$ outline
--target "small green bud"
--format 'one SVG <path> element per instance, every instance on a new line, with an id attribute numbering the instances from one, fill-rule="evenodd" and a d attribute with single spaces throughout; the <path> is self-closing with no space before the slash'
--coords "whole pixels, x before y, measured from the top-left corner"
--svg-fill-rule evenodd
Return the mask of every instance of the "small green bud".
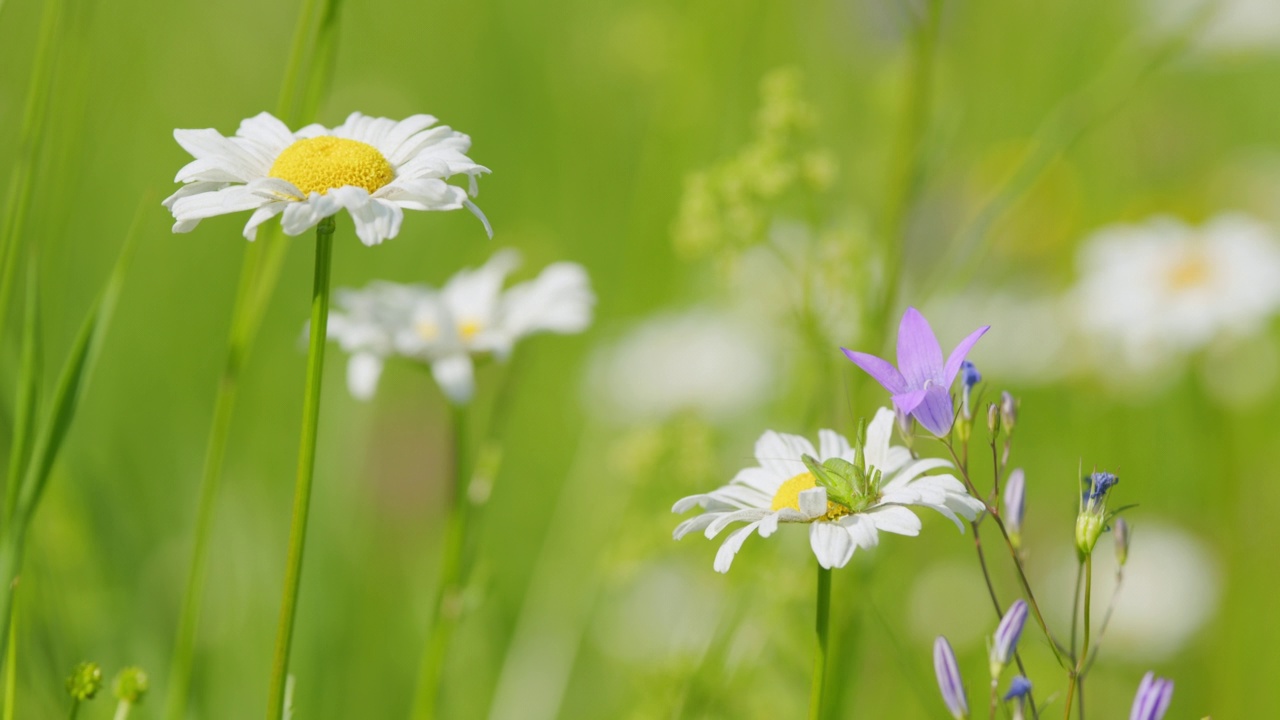
<path id="1" fill-rule="evenodd" d="M 82 662 L 75 667 L 71 675 L 66 682 L 66 688 L 71 697 L 77 701 L 82 701 L 92 699 L 102 687 L 102 675 L 101 668 L 96 663 L 88 662 Z"/>
<path id="2" fill-rule="evenodd" d="M 141 702 L 148 689 L 148 678 L 146 673 L 138 667 L 128 667 L 118 673 L 113 684 L 113 691 L 116 698 L 130 704 L 137 704 Z"/>
<path id="3" fill-rule="evenodd" d="M 1090 555 L 1095 547 L 1104 529 L 1105 525 L 1103 518 L 1095 514 L 1089 513 L 1081 513 L 1077 518 L 1075 533 L 1076 548 L 1082 557 Z"/>
<path id="4" fill-rule="evenodd" d="M 1131 530 L 1127 522 L 1122 518 L 1117 518 L 1113 523 L 1112 530 L 1117 562 L 1122 568 L 1127 561 L 1127 558 L 1131 536 Z"/>
<path id="5" fill-rule="evenodd" d="M 1007 391 L 1002 391 L 1001 396 L 1000 409 L 1001 423 L 1006 433 L 1012 433 L 1015 427 L 1018 413 L 1018 401 Z"/>
<path id="6" fill-rule="evenodd" d="M 987 413 L 987 425 L 989 432 L 994 440 L 1000 429 L 1001 419 L 1000 407 L 994 403 L 989 403 Z"/>

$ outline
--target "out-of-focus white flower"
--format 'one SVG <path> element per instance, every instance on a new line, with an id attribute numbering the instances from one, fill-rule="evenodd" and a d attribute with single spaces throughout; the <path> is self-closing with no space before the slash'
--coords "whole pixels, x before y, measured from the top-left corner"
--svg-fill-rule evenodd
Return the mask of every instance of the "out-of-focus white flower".
<path id="1" fill-rule="evenodd" d="M 1090 237 L 1080 252 L 1080 281 L 1069 298 L 1077 309 L 1079 331 L 1095 341 L 1091 350 L 1101 367 L 1118 361 L 1124 369 L 1136 374 L 1161 367 L 1179 355 L 1202 348 L 1221 336 L 1247 336 L 1258 332 L 1280 306 L 1280 243 L 1268 227 L 1243 215 L 1227 213 L 1197 229 L 1170 217 L 1157 217 L 1139 225 L 1123 225 L 1104 228 Z"/>
<path id="2" fill-rule="evenodd" d="M 776 381 L 775 364 L 765 338 L 758 336 L 756 329 L 728 315 L 706 308 L 698 308 L 679 314 L 658 315 L 645 321 L 616 343 L 595 353 L 584 391 L 590 408 L 602 416 L 632 420 L 661 420 L 682 411 L 694 410 L 714 419 L 732 418 L 768 399 Z"/>
<path id="3" fill-rule="evenodd" d="M 1207 51 L 1275 51 L 1280 48 L 1280 4 L 1272 0 L 1144 0 L 1143 7 L 1151 30 L 1158 34 L 1180 33 L 1186 31 L 1192 32 L 1199 47 Z"/>
<path id="4" fill-rule="evenodd" d="M 711 643 L 724 610 L 723 588 L 703 574 L 696 574 L 681 565 L 669 562 L 648 564 L 623 584 L 604 593 L 592 633 L 603 653 L 636 664 L 655 666 L 685 663 L 700 657 Z"/>
<path id="5" fill-rule="evenodd" d="M 487 221 L 462 188 L 445 183 L 453 175 L 467 175 L 474 196 L 476 176 L 489 171 L 466 156 L 471 138 L 446 126 L 435 126 L 435 117 L 417 114 L 399 122 L 352 113 L 344 123 L 332 129 L 313 124 L 294 132 L 268 112 L 243 121 L 236 134 L 228 139 L 214 129 L 174 130 L 175 140 L 194 157 L 174 178 L 185 185 L 162 203 L 175 215 L 174 232 L 191 232 L 203 218 L 252 210 L 243 235 L 253 241 L 260 224 L 282 213 L 282 228 L 287 235 L 299 235 L 346 208 L 352 216 L 358 237 L 365 245 L 375 245 L 398 234 L 405 209 L 426 211 L 468 208 L 489 228 Z"/>
<path id="6" fill-rule="evenodd" d="M 595 300 L 585 269 L 575 263 L 552 263 L 534 279 L 502 290 L 507 275 L 519 266 L 519 255 L 513 250 L 498 251 L 482 268 L 460 271 L 439 292 L 427 287 L 376 283 L 361 291 L 339 290 L 336 309 L 330 316 L 330 333 L 352 356 L 347 378 L 353 395 L 362 399 L 372 395 L 385 357 L 399 355 L 430 364 L 434 378 L 450 401 L 459 404 L 469 402 L 474 392 L 473 357 L 486 354 L 505 361 L 518 339 L 541 332 L 568 334 L 584 331 L 590 324 Z"/>
<path id="7" fill-rule="evenodd" d="M 808 523 L 811 548 L 823 568 L 844 567 L 859 547 L 868 549 L 878 544 L 880 531 L 910 536 L 918 535 L 922 523 L 908 506 L 928 507 L 951 519 L 963 533 L 960 517 L 971 520 L 984 508 L 953 475 L 923 475 L 932 470 L 953 468 L 950 462 L 940 459 L 913 460 L 907 448 L 890 445 L 895 420 L 894 411 L 882 407 L 867 428 L 865 444 L 860 453 L 842 436 L 832 430 L 819 431 L 819 449 L 803 437 L 767 431 L 756 443 L 755 454 L 758 465 L 741 470 L 727 486 L 678 500 L 672 511 L 680 514 L 698 506 L 706 511 L 681 523 L 673 533 L 676 540 L 693 531 L 703 531 L 710 540 L 736 521 L 748 523 L 729 534 L 716 555 L 715 571 L 726 573 L 743 543 L 753 532 L 767 538 L 783 523 Z"/>
<path id="8" fill-rule="evenodd" d="M 1144 520 L 1133 523 L 1132 536 L 1117 604 L 1103 641 L 1106 653 L 1146 662 L 1169 658 L 1187 643 L 1212 615 L 1218 602 L 1221 580 L 1218 562 L 1202 542 L 1185 531 L 1166 524 Z M 1070 600 L 1076 575 L 1076 557 L 1074 552 L 1064 554 L 1053 566 L 1053 575 L 1043 583 L 1047 592 L 1037 594 L 1044 598 L 1061 625 L 1069 621 Z M 1094 623 L 1099 623 L 1114 591 L 1117 561 L 1112 552 L 1096 552 L 1093 556 Z"/>

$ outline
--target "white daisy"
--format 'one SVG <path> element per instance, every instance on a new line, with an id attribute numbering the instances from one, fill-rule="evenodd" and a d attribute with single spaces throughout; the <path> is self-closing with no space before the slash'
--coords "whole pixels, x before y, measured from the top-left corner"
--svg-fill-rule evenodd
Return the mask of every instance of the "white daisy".
<path id="1" fill-rule="evenodd" d="M 352 113 L 344 123 L 332 129 L 312 124 L 294 133 L 281 121 L 265 112 L 242 122 L 235 136 L 227 138 L 214 129 L 174 130 L 175 140 L 196 159 L 180 170 L 174 181 L 186 184 L 162 203 L 175 215 L 174 232 L 188 232 L 207 217 L 252 210 L 243 235 L 252 241 L 260 224 L 281 213 L 284 233 L 298 236 L 344 208 L 351 213 L 359 239 L 370 247 L 398 234 L 404 210 L 453 210 L 467 207 L 481 219 L 491 236 L 488 222 L 463 189 L 445 182 L 452 175 L 467 175 L 472 197 L 476 192 L 476 176 L 489 171 L 466 156 L 471 138 L 446 126 L 434 126 L 436 117 L 416 114 L 400 122 Z"/>
<path id="2" fill-rule="evenodd" d="M 823 568 L 844 567 L 858 547 L 870 548 L 878 544 L 878 531 L 913 536 L 918 534 L 922 522 L 907 506 L 930 507 L 950 519 L 964 532 L 960 516 L 972 521 L 983 509 L 983 503 L 968 494 L 963 484 L 952 475 L 923 475 L 932 470 L 954 467 L 943 459 L 913 460 L 907 448 L 889 445 L 894 423 L 894 411 L 882 407 L 867 428 L 865 445 L 861 451 L 861 480 L 856 482 L 846 502 L 837 502 L 817 480 L 803 458 L 808 455 L 830 471 L 841 462 L 858 464 L 858 453 L 845 438 L 832 430 L 820 430 L 818 450 L 804 437 L 767 431 L 756 443 L 755 452 L 758 466 L 741 470 L 729 484 L 708 493 L 683 498 L 674 505 L 673 512 L 682 513 L 698 505 L 706 511 L 681 523 L 673 533 L 676 540 L 695 530 L 702 530 L 710 540 L 735 521 L 748 523 L 729 534 L 716 555 L 714 570 L 726 573 L 745 540 L 755 531 L 764 538 L 774 534 L 780 522 L 809 523 L 811 548 Z"/>
<path id="3" fill-rule="evenodd" d="M 1198 229 L 1170 217 L 1156 217 L 1143 224 L 1115 226 L 1100 230 L 1086 242 L 1080 254 L 1081 278 L 1072 295 L 1081 332 L 1096 339 L 1101 352 L 1115 347 L 1121 362 L 1131 370 L 1144 371 L 1158 367 L 1177 354 L 1201 349 L 1222 336 L 1244 337 L 1257 333 L 1280 307 L 1280 243 L 1271 228 L 1242 214 L 1219 215 Z"/>
<path id="4" fill-rule="evenodd" d="M 328 336 L 350 354 L 347 371 L 348 386 L 352 395 L 361 400 L 370 399 L 375 391 L 386 359 L 395 354 L 394 340 L 397 333 L 411 325 L 413 311 L 423 300 L 432 296 L 435 291 L 423 285 L 405 285 L 377 280 L 362 290 L 338 289 L 334 295 L 334 308 L 329 315 Z"/>
<path id="5" fill-rule="evenodd" d="M 372 396 L 386 358 L 395 355 L 430 364 L 435 380 L 452 403 L 468 403 L 474 391 L 473 356 L 490 355 L 504 361 L 520 338 L 541 332 L 568 334 L 579 333 L 590 324 L 595 300 L 585 269 L 578 264 L 563 262 L 547 266 L 537 278 L 502 291 L 506 276 L 519 266 L 519 255 L 513 250 L 498 251 L 482 268 L 460 271 L 440 291 L 423 286 L 378 282 L 361 291 L 341 290 L 336 293 L 334 312 L 330 315 L 329 332 L 352 355 L 347 376 L 352 394 L 361 399 Z"/>

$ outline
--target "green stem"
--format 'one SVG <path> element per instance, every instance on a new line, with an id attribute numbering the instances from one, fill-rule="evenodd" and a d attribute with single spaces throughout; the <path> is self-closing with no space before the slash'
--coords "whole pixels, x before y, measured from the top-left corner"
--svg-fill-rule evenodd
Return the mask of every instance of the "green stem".
<path id="1" fill-rule="evenodd" d="M 467 411 L 464 406 L 456 406 L 452 408 L 453 452 L 453 502 L 444 530 L 440 575 L 434 602 L 433 622 L 424 650 L 412 717 L 416 720 L 428 720 L 437 716 L 440 686 L 449 644 L 461 614 L 459 606 L 464 564 L 463 559 L 472 505 L 468 496 L 470 481 Z"/>
<path id="2" fill-rule="evenodd" d="M 16 665 L 18 638 L 18 618 L 19 606 L 16 596 L 11 606 L 10 624 L 6 655 L 5 680 L 5 697 L 3 715 L 4 720 L 14 720 L 15 716 L 16 702 L 17 669 Z"/>
<path id="3" fill-rule="evenodd" d="M 1083 689 L 1080 683 L 1085 662 L 1089 655 L 1091 628 L 1092 561 L 1091 553 L 1084 556 L 1084 586 L 1083 639 L 1080 653 L 1070 673 L 1069 687 L 1065 702 L 1065 720 L 1070 720 L 1072 704 L 1078 687 L 1082 695 Z"/>
<path id="4" fill-rule="evenodd" d="M 818 566 L 816 604 L 816 618 L 815 627 L 817 640 L 810 699 L 809 720 L 818 720 L 822 717 L 827 671 L 830 601 L 831 587 L 831 570 Z"/>
<path id="5" fill-rule="evenodd" d="M 309 333 L 310 337 L 308 355 L 301 438 L 285 581 L 267 711 L 267 720 L 280 720 L 283 712 L 290 654 L 300 581 L 315 462 L 316 446 L 330 295 L 330 274 L 335 223 L 333 217 L 320 221 L 316 233 L 315 268 Z"/>
<path id="6" fill-rule="evenodd" d="M 126 700 L 121 699 L 113 716 L 113 720 L 127 720 L 133 705 Z"/>
<path id="7" fill-rule="evenodd" d="M 82 702 L 76 699 L 73 699 L 69 714 L 69 720 L 76 720 L 81 703 Z"/>

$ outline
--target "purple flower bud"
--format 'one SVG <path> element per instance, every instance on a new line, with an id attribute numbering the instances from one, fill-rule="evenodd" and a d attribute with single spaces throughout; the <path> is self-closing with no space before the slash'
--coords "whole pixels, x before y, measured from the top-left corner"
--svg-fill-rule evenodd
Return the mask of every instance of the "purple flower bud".
<path id="1" fill-rule="evenodd" d="M 1142 680 L 1134 700 L 1130 715 L 1130 720 L 1161 720 L 1170 704 L 1174 686 L 1172 681 L 1168 679 L 1155 677 L 1153 672 L 1148 672 Z"/>
<path id="2" fill-rule="evenodd" d="M 990 668 L 993 681 L 998 679 L 1004 668 L 1013 656 L 1019 639 L 1024 627 L 1028 612 L 1028 607 L 1026 602 L 1020 599 L 1014 602 L 1005 613 L 996 630 L 989 653 Z"/>
<path id="3" fill-rule="evenodd" d="M 971 390 L 975 385 L 981 381 L 982 376 L 974 364 L 967 360 L 961 361 L 960 369 L 961 379 L 966 391 Z"/>
<path id="4" fill-rule="evenodd" d="M 1025 510 L 1025 473 L 1020 467 L 1010 473 L 1003 495 L 1003 519 L 1011 541 L 1015 548 L 1021 548 L 1021 534 Z"/>
<path id="5" fill-rule="evenodd" d="M 937 679 L 944 701 L 955 720 L 963 720 L 968 717 L 967 699 L 958 667 L 953 651 L 945 637 L 940 636 L 935 640 L 934 649 L 934 662 Z"/>

